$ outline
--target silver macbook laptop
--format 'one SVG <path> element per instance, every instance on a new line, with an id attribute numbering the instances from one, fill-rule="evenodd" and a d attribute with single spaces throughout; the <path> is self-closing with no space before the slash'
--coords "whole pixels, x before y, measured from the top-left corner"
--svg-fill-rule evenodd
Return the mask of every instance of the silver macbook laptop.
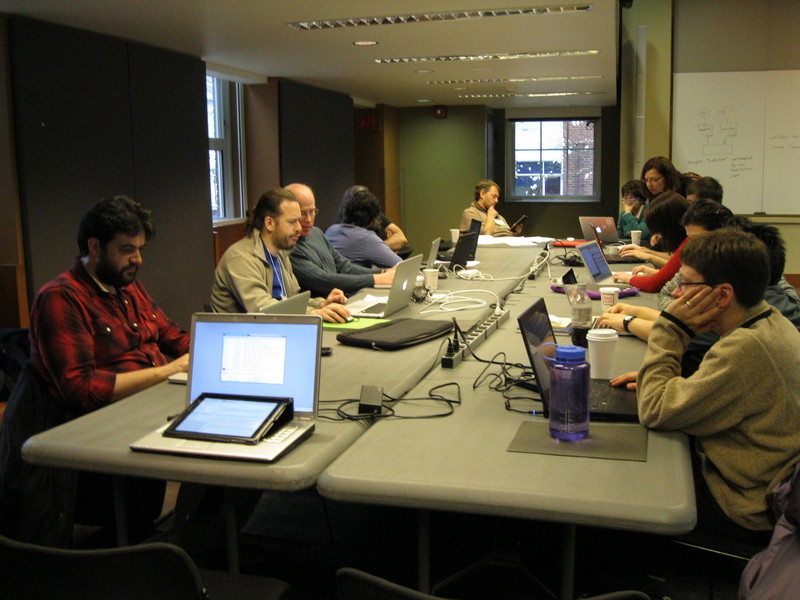
<path id="1" fill-rule="evenodd" d="M 418 273 L 419 274 L 423 255 L 419 254 L 403 261 L 397 265 L 393 282 L 388 295 L 377 300 L 371 299 L 358 300 L 346 306 L 354 317 L 380 318 L 387 317 L 410 304 Z"/>
<path id="2" fill-rule="evenodd" d="M 264 314 L 306 314 L 311 291 L 305 291 L 260 309 L 260 312 Z"/>
<path id="3" fill-rule="evenodd" d="M 425 268 L 432 269 L 437 267 L 436 263 L 439 249 L 441 242 L 441 238 L 436 237 L 432 242 L 427 261 L 425 264 Z"/>
<path id="4" fill-rule="evenodd" d="M 555 346 L 545 346 L 546 343 L 556 341 L 544 299 L 540 298 L 536 301 L 518 317 L 519 327 L 546 416 L 549 412 L 550 382 L 550 369 L 546 359 L 555 357 Z M 590 420 L 599 421 L 638 422 L 638 411 L 635 391 L 612 386 L 605 380 L 592 379 L 591 388 L 591 401 Z"/>
<path id="5" fill-rule="evenodd" d="M 586 268 L 593 283 L 600 286 L 627 288 L 631 286 L 614 282 L 613 278 L 613 274 L 605 257 L 597 241 L 591 241 L 576 247 L 579 252 Z"/>
<path id="6" fill-rule="evenodd" d="M 580 224 L 583 238 L 587 240 L 592 240 L 596 238 L 601 242 L 605 244 L 617 244 L 620 242 L 615 221 L 613 217 L 603 217 L 596 216 L 592 217 L 579 217 Z"/>
<path id="7" fill-rule="evenodd" d="M 164 436 L 168 423 L 131 444 L 132 450 L 268 462 L 274 461 L 310 435 L 314 429 L 318 405 L 322 319 L 315 315 L 268 315 L 257 313 L 232 314 L 220 313 L 195 313 L 192 319 L 190 361 L 187 391 L 187 408 L 200 398 L 255 399 L 268 403 L 291 398 L 291 403 L 278 423 L 267 431 L 268 436 L 253 444 Z M 190 424 L 208 434 L 226 435 L 230 430 L 234 414 L 229 411 L 224 418 L 207 418 Z M 224 403 L 214 402 L 209 408 L 218 408 Z"/>

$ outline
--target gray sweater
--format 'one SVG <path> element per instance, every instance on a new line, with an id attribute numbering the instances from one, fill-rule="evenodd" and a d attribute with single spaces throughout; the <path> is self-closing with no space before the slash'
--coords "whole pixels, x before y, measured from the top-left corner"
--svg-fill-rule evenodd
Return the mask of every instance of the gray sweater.
<path id="1" fill-rule="evenodd" d="M 374 274 L 380 270 L 355 265 L 339 253 L 330 243 L 320 228 L 313 227 L 308 236 L 301 237 L 291 255 L 291 259 L 295 274 L 302 289 L 311 291 L 312 296 L 327 297 L 333 288 L 339 288 L 348 296 L 365 287 L 374 286 Z"/>

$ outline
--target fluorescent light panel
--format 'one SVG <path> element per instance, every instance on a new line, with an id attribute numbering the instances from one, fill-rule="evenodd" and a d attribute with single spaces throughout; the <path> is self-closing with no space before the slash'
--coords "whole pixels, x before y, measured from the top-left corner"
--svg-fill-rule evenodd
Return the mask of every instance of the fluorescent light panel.
<path id="1" fill-rule="evenodd" d="M 589 3 L 501 9 L 485 9 L 423 13 L 415 13 L 403 15 L 358 17 L 335 19 L 306 21 L 286 23 L 289 27 L 298 31 L 305 31 L 387 25 L 396 25 L 409 23 L 451 21 L 481 18 L 562 13 L 575 13 L 591 11 L 593 5 Z"/>
<path id="2" fill-rule="evenodd" d="M 381 58 L 375 59 L 375 63 L 382 64 L 420 63 L 429 62 L 473 62 L 493 60 L 514 60 L 519 59 L 542 58 L 584 56 L 593 56 L 599 54 L 599 50 L 574 50 L 572 51 L 532 52 L 516 53 L 505 53 L 474 55 L 461 55 L 426 57 L 415 57 Z"/>
<path id="3" fill-rule="evenodd" d="M 550 92 L 548 93 L 510 93 L 488 94 L 462 94 L 458 95 L 458 98 L 465 99 L 485 99 L 508 98 L 525 98 L 548 97 L 578 96 L 589 95 L 593 95 L 595 92 Z"/>
<path id="4" fill-rule="evenodd" d="M 602 79 L 602 75 L 589 75 L 587 76 L 559 76 L 541 77 L 519 78 L 504 78 L 482 79 L 439 80 L 428 81 L 425 83 L 436 85 L 463 85 L 507 83 L 544 82 Z"/>

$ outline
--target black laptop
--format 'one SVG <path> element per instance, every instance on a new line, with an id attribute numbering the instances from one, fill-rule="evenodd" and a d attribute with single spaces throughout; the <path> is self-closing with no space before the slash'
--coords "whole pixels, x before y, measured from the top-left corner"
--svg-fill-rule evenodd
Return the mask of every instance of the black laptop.
<path id="1" fill-rule="evenodd" d="M 547 342 L 554 343 L 555 338 L 547 309 L 543 297 L 535 302 L 518 317 L 519 327 L 537 385 L 545 416 L 549 414 L 550 370 L 547 359 L 555 357 L 555 346 L 546 346 Z M 590 421 L 639 422 L 636 396 L 636 392 L 623 388 L 611 386 L 607 380 L 592 379 Z"/>
<path id="2" fill-rule="evenodd" d="M 461 233 L 455 248 L 449 267 L 451 271 L 457 266 L 462 268 L 466 268 L 469 261 L 473 261 L 476 253 L 479 233 L 474 232 Z"/>

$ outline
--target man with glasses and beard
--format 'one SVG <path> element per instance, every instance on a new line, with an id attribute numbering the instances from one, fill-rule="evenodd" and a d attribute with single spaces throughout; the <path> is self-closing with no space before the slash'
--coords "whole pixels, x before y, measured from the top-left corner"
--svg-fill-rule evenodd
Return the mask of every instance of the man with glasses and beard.
<path id="1" fill-rule="evenodd" d="M 168 317 L 156 304 L 136 277 L 143 260 L 142 251 L 154 234 L 150 213 L 137 202 L 125 196 L 116 196 L 99 202 L 85 214 L 80 224 L 78 236 L 79 255 L 70 268 L 42 287 L 33 303 L 29 331 L 32 363 L 67 421 L 73 419 L 136 393 L 188 369 L 189 334 Z M 74 522 L 97 525 L 114 524 L 113 496 L 110 476 L 80 472 Z M 164 482 L 127 479 L 122 482 L 124 492 L 129 498 L 129 529 L 132 540 L 145 538 L 152 529 L 153 519 L 159 515 L 163 500 Z"/>

